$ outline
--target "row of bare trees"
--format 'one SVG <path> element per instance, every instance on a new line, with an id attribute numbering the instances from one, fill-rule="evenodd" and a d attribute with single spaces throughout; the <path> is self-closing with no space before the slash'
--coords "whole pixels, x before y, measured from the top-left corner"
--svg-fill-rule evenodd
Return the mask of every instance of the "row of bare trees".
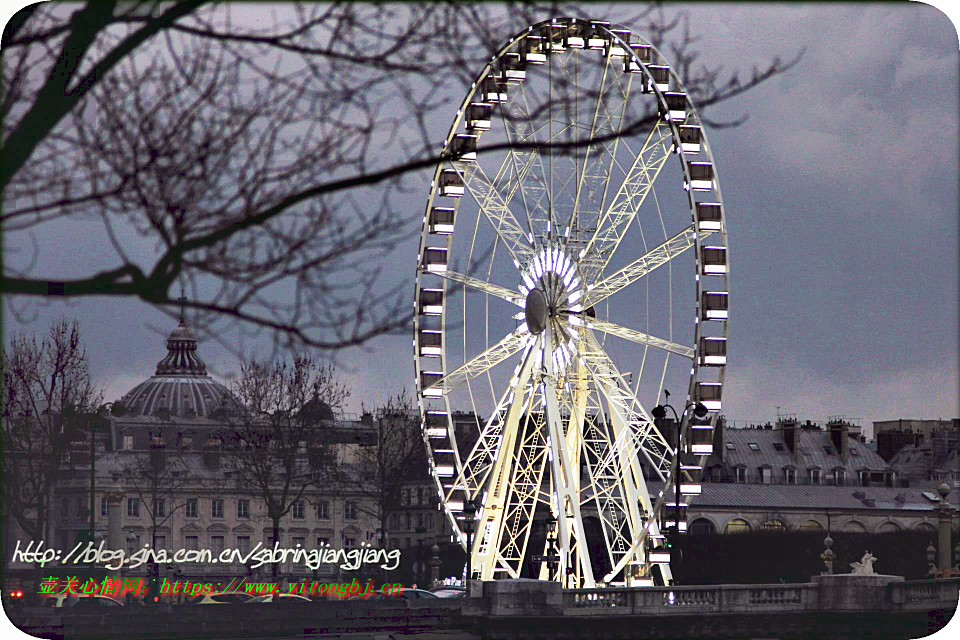
<path id="1" fill-rule="evenodd" d="M 221 419 L 217 443 L 207 442 L 203 449 L 213 446 L 218 461 L 217 472 L 203 471 L 199 453 L 181 445 L 182 428 L 167 417 L 150 426 L 151 447 L 122 453 L 121 485 L 140 500 L 138 509 L 146 518 L 153 536 L 196 494 L 250 496 L 252 504 L 265 506 L 261 516 L 271 525 L 273 540 L 280 540 L 281 519 L 290 516 L 292 507 L 310 495 L 353 496 L 360 511 L 386 532 L 388 515 L 400 509 L 401 486 L 424 471 L 425 451 L 419 435 L 419 423 L 406 396 L 401 394 L 379 410 L 365 441 L 357 444 L 350 431 L 334 418 L 350 394 L 333 367 L 304 356 L 288 362 L 267 363 L 254 361 L 244 365 L 232 390 L 235 401 L 218 413 Z M 18 334 L 2 352 L 4 407 L 2 419 L 4 510 L 32 540 L 52 540 L 56 519 L 51 508 L 64 470 L 71 441 L 94 435 L 70 432 L 80 419 L 103 410 L 101 393 L 92 382 L 78 324 L 60 320 L 51 325 L 48 335 L 39 341 Z M 343 444 L 355 445 L 355 455 L 348 458 L 343 455 Z M 125 409 L 116 401 L 110 410 L 121 417 Z"/>

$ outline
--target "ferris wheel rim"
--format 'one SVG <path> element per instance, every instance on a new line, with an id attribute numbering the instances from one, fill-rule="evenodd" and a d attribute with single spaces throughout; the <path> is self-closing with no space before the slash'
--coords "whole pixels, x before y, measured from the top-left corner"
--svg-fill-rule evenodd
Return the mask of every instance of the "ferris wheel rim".
<path id="1" fill-rule="evenodd" d="M 478 90 L 507 54 L 512 52 L 519 42 L 530 34 L 539 32 L 548 25 L 572 25 L 577 20 L 565 19 L 553 19 L 533 25 L 511 38 L 485 66 L 468 92 L 445 139 L 444 148 L 449 150 L 466 115 L 467 108 L 472 104 Z M 424 427 L 423 432 L 424 441 L 431 455 L 431 469 L 437 482 L 441 503 L 440 507 L 446 508 L 451 492 L 445 498 L 428 432 L 429 412 L 425 403 L 425 393 L 431 389 L 431 385 L 425 385 L 424 371 L 421 366 L 422 338 L 420 328 L 419 316 L 415 313 L 414 344 L 414 354 L 418 402 Z M 426 252 L 431 248 L 427 241 L 429 230 L 431 213 L 437 198 L 441 176 L 452 167 L 456 171 L 455 160 L 446 159 L 438 163 L 434 173 L 424 219 L 418 263 L 414 305 L 422 307 L 422 299 L 424 268 L 427 258 Z M 611 25 L 602 28 L 610 39 L 610 43 L 617 43 L 629 52 L 628 59 L 638 66 L 645 81 L 649 80 L 653 86 L 651 88 L 661 108 L 668 112 L 669 107 L 664 95 L 666 90 L 654 81 L 647 67 L 649 63 L 640 59 L 632 48 L 631 38 L 634 34 L 625 29 L 616 33 Z M 695 106 L 688 96 L 687 101 L 689 112 L 683 123 L 689 122 L 691 117 L 700 128 L 701 144 L 699 159 L 706 158 L 709 162 L 700 164 L 709 164 L 712 171 L 712 190 L 721 211 L 725 214 L 716 168 L 706 135 Z M 692 232 L 692 246 L 697 258 L 698 272 L 696 288 L 698 316 L 704 291 L 699 272 L 701 260 L 701 227 L 697 212 L 697 201 L 694 197 L 692 189 L 688 189 L 689 202 L 693 219 Z M 680 159 L 685 184 L 692 184 L 691 167 L 694 160 L 688 162 L 686 153 L 681 150 L 682 146 L 679 126 L 683 125 L 671 120 L 669 124 L 673 147 Z M 699 318 L 695 325 L 693 353 L 693 361 L 687 397 L 687 401 L 697 396 L 697 374 L 700 368 L 701 326 Z M 488 288 L 485 292 L 519 306 L 524 293 L 522 286 L 511 294 L 494 288 L 499 286 L 487 281 Z M 440 346 L 441 370 L 439 379 L 447 378 L 452 372 L 447 371 L 447 358 L 445 352 L 446 313 L 441 312 Z M 521 265 L 526 267 L 537 262 L 538 257 L 543 263 L 546 259 L 536 251 L 534 246 L 529 247 L 534 258 L 525 255 L 526 261 L 521 263 L 517 256 L 513 256 L 517 269 L 524 275 Z M 525 358 L 533 343 L 518 340 L 519 336 L 514 336 L 509 345 L 513 350 L 511 356 L 526 348 Z M 445 393 L 440 396 L 446 410 L 448 435 L 452 437 L 452 421 L 453 411 L 449 404 L 449 395 Z M 719 224 L 725 266 L 728 266 L 727 259 L 726 219 L 724 214 Z M 462 546 L 466 546 L 464 536 L 456 517 L 451 515 L 448 509 L 447 516 Z M 671 81 L 686 95 L 682 85 L 672 68 L 668 67 Z M 455 467 L 461 469 L 464 461 L 460 459 L 458 448 L 454 439 L 452 443 L 455 454 Z M 640 44 L 648 44 L 651 51 L 661 60 L 667 60 L 654 47 L 641 38 Z M 725 366 L 720 366 L 717 384 L 722 386 Z M 727 320 L 725 317 L 722 322 L 724 346 L 727 334 Z M 522 233 L 515 248 L 519 252 L 523 247 L 523 239 Z M 723 285 L 727 288 L 728 268 L 723 273 Z M 666 481 L 672 483 L 675 472 L 671 469 Z M 680 426 L 685 432 L 689 424 L 685 422 Z M 447 279 L 440 290 L 445 293 Z M 621 37 L 621 33 L 626 33 L 626 41 Z M 460 276 L 449 275 L 452 280 Z M 534 275 L 527 270 L 526 275 Z"/>

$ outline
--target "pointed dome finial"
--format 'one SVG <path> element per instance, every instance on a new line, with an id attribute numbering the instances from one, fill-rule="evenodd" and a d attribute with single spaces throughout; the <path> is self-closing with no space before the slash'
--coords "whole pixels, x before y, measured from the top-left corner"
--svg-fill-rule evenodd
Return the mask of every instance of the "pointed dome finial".
<path id="1" fill-rule="evenodd" d="M 182 292 L 179 300 L 181 307 L 178 326 L 172 331 L 167 340 L 168 355 L 158 363 L 155 375 L 183 375 L 206 376 L 206 366 L 196 353 L 197 347 L 197 341 L 192 331 L 186 323 L 184 310 L 186 299 Z"/>
<path id="2" fill-rule="evenodd" d="M 181 284 L 181 294 L 178 300 L 180 304 L 179 324 L 184 325 L 185 323 L 185 306 L 186 298 L 183 291 L 183 287 Z"/>

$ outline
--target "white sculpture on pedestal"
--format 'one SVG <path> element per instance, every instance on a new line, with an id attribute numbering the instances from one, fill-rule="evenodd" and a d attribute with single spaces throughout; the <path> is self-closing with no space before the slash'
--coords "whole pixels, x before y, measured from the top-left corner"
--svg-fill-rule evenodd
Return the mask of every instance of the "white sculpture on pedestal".
<path id="1" fill-rule="evenodd" d="M 873 565 L 876 561 L 876 557 L 872 555 L 868 550 L 859 562 L 849 563 L 853 569 L 852 574 L 874 574 Z"/>

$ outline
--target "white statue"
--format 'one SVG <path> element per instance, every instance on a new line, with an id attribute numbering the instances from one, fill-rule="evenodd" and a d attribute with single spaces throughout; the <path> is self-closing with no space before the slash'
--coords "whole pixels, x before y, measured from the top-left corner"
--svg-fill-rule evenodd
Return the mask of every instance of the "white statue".
<path id="1" fill-rule="evenodd" d="M 859 562 L 849 563 L 853 569 L 852 574 L 874 574 L 873 565 L 876 561 L 876 557 L 872 555 L 868 550 Z"/>

